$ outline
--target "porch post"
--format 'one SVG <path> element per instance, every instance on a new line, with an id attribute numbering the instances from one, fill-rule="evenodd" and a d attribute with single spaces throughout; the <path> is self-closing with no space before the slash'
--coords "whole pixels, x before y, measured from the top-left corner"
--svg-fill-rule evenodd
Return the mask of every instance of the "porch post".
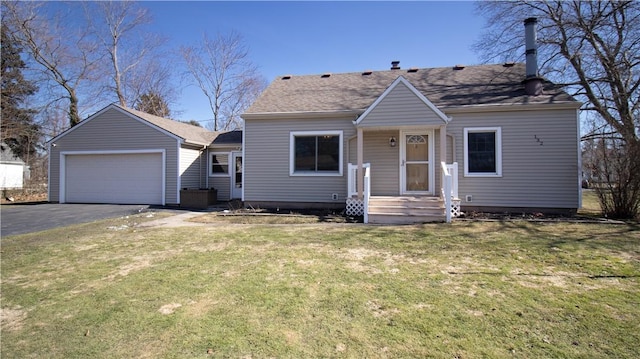
<path id="1" fill-rule="evenodd" d="M 359 127 L 357 129 L 357 174 L 356 178 L 357 188 L 357 194 L 359 200 L 363 198 L 364 187 L 363 156 L 363 129 Z"/>
<path id="2" fill-rule="evenodd" d="M 440 158 L 438 162 L 442 162 L 446 163 L 447 150 L 446 135 L 446 124 L 440 126 Z M 445 175 L 444 175 L 443 171 L 440 171 L 442 175 L 441 176 L 441 188 L 444 188 Z"/>

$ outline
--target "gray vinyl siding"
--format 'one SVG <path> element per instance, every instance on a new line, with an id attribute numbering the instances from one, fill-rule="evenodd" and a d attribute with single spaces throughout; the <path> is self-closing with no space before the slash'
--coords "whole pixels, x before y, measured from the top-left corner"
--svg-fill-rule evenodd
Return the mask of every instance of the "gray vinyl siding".
<path id="1" fill-rule="evenodd" d="M 230 182 L 231 176 L 225 177 L 209 177 L 209 187 L 214 187 L 217 191 L 217 199 L 220 201 L 228 201 L 230 198 Z"/>
<path id="2" fill-rule="evenodd" d="M 244 162 L 245 168 L 244 196 L 246 201 L 287 202 L 313 202 L 344 203 L 347 191 L 347 155 L 348 139 L 355 134 L 352 117 L 336 119 L 283 119 L 261 120 L 245 120 Z M 289 166 L 290 142 L 290 131 L 334 131 L 343 130 L 343 176 L 290 176 Z M 331 197 L 333 193 L 338 193 L 339 199 L 335 201 Z"/>
<path id="3" fill-rule="evenodd" d="M 202 161 L 201 150 L 193 148 L 182 147 L 180 150 L 180 188 L 187 188 L 192 189 L 203 188 L 205 185 L 202 175 L 202 167 L 206 166 L 206 162 Z"/>
<path id="4" fill-rule="evenodd" d="M 389 138 L 394 137 L 400 142 L 400 132 L 396 130 L 382 131 L 367 131 L 365 130 L 363 134 L 363 147 L 364 145 L 363 162 L 371 164 L 371 194 L 374 196 L 396 196 L 400 194 L 400 169 L 399 164 L 400 152 L 400 146 L 399 142 L 395 147 L 389 147 Z M 439 195 L 441 169 L 439 157 L 440 153 L 440 145 L 439 130 L 435 130 L 429 140 L 434 141 L 434 158 L 431 162 L 434 167 L 435 184 L 434 195 Z M 357 138 L 352 138 L 349 143 L 349 162 L 353 164 L 357 164 Z"/>
<path id="5" fill-rule="evenodd" d="M 389 147 L 389 140 L 393 135 L 399 142 L 399 131 L 365 131 L 363 134 L 363 163 L 370 163 L 371 179 L 371 194 L 374 196 L 399 196 L 399 144 L 394 147 Z M 357 138 L 353 138 L 350 142 L 349 158 L 349 162 L 353 164 L 357 164 Z"/>
<path id="6" fill-rule="evenodd" d="M 372 109 L 360 123 L 359 127 L 379 127 L 402 126 L 426 126 L 439 125 L 443 124 L 443 120 L 439 117 L 406 86 L 400 83 L 379 102 L 376 107 Z"/>
<path id="7" fill-rule="evenodd" d="M 217 190 L 217 199 L 220 201 L 226 201 L 230 200 L 231 196 L 230 192 L 231 188 L 230 181 L 231 183 L 231 175 L 222 177 L 220 176 L 214 176 L 216 177 L 210 175 L 211 169 L 210 157 L 208 154 L 207 159 L 206 173 L 209 176 L 208 180 L 210 189 L 212 187 Z M 238 143 L 239 144 L 227 145 L 223 146 L 219 145 L 209 147 L 209 153 L 225 153 L 229 154 L 235 151 L 241 151 L 242 144 Z M 232 170 L 231 163 L 230 164 L 230 171 Z"/>
<path id="8" fill-rule="evenodd" d="M 573 209 L 578 208 L 579 200 L 578 161 L 578 127 L 575 109 L 574 110 L 500 112 L 476 114 L 452 114 L 453 119 L 448 127 L 448 132 L 455 135 L 456 158 L 459 165 L 459 193 L 463 206 L 550 208 L 558 208 Z M 464 177 L 464 129 L 472 127 L 500 127 L 502 132 L 502 177 L 496 178 Z M 465 195 L 473 195 L 472 202 L 465 202 Z"/>
<path id="9" fill-rule="evenodd" d="M 98 115 L 55 141 L 51 147 L 50 159 L 50 201 L 55 202 L 59 201 L 60 171 L 60 152 L 67 151 L 100 151 L 165 149 L 165 167 L 166 173 L 165 192 L 166 204 L 178 204 L 178 140 L 122 113 L 114 109 L 110 109 Z"/>

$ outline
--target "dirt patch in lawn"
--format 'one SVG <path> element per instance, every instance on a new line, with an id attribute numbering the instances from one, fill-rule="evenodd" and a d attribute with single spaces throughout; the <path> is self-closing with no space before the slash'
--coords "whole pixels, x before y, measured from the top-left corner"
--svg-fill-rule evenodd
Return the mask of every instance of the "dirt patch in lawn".
<path id="1" fill-rule="evenodd" d="M 300 224 L 323 223 L 362 223 L 362 217 L 347 216 L 343 211 L 306 209 L 296 210 L 282 210 L 277 208 L 275 209 L 245 209 L 227 210 L 209 213 L 187 220 L 190 222 L 204 224 L 220 223 L 243 224 Z"/>

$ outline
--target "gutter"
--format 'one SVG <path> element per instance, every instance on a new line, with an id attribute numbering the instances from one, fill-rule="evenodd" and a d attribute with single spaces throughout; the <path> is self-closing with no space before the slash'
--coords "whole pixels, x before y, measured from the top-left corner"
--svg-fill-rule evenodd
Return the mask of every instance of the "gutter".
<path id="1" fill-rule="evenodd" d="M 274 119 L 272 118 L 284 119 L 316 118 L 337 118 L 353 116 L 357 116 L 365 112 L 364 108 L 357 110 L 348 110 L 326 111 L 309 111 L 287 112 L 274 112 L 252 113 L 246 113 L 240 116 L 245 120 Z"/>

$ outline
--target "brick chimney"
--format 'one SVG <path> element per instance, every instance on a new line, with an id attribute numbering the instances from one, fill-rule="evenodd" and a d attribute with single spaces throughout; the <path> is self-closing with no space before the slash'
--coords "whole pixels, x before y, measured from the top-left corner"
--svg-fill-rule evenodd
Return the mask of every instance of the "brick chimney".
<path id="1" fill-rule="evenodd" d="M 537 37 L 536 30 L 537 18 L 526 18 L 524 22 L 525 30 L 526 60 L 526 76 L 523 82 L 527 95 L 534 96 L 542 94 L 543 88 L 543 79 L 538 76 L 537 55 Z"/>

